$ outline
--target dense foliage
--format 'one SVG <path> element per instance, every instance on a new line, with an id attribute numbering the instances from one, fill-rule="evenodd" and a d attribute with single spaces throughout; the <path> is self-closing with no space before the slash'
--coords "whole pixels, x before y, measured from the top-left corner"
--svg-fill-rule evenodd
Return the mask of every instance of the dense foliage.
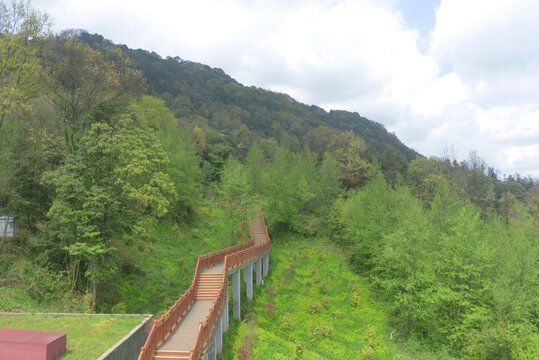
<path id="1" fill-rule="evenodd" d="M 324 237 L 342 249 L 355 272 L 369 280 L 376 299 L 391 307 L 392 337 L 460 358 L 530 359 L 539 357 L 539 300 L 538 287 L 539 188 L 531 178 L 514 175 L 502 180 L 473 152 L 467 161 L 419 157 L 380 125 L 354 114 L 301 105 L 286 95 L 243 86 L 218 69 L 112 44 L 99 36 L 73 30 L 51 37 L 48 17 L 25 3 L 0 3 L 0 213 L 17 216 L 17 237 L 0 239 L 0 310 L 30 310 L 41 309 L 114 312 L 158 312 L 164 310 L 190 284 L 196 255 L 237 243 L 246 212 L 240 203 L 263 207 L 272 235 L 292 239 Z M 323 327 L 313 327 L 311 337 L 325 337 Z M 310 341 L 296 337 L 308 336 L 297 329 L 294 341 Z"/>

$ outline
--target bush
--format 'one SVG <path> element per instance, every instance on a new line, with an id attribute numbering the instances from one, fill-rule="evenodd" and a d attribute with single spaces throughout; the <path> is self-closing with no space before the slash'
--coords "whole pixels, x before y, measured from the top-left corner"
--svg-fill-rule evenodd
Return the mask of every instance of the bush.
<path id="1" fill-rule="evenodd" d="M 311 340 L 311 342 L 314 342 L 322 338 L 329 338 L 333 335 L 334 329 L 332 326 L 325 322 L 323 322 L 319 324 L 311 324 L 309 327 L 309 336 Z"/>
<path id="2" fill-rule="evenodd" d="M 252 348 L 249 344 L 245 343 L 242 343 L 239 347 L 236 354 L 239 359 L 254 359 L 254 356 Z"/>
<path id="3" fill-rule="evenodd" d="M 326 296 L 325 295 L 322 299 L 322 307 L 326 310 L 328 310 L 330 305 L 329 298 Z"/>
<path id="4" fill-rule="evenodd" d="M 289 314 L 285 314 L 282 319 L 281 326 L 281 330 L 286 333 L 288 333 L 293 330 L 294 326 L 294 323 L 292 318 Z"/>
<path id="5" fill-rule="evenodd" d="M 358 293 L 356 292 L 355 291 L 352 295 L 351 302 L 352 306 L 357 307 L 360 305 L 361 299 Z"/>
<path id="6" fill-rule="evenodd" d="M 271 319 L 271 318 L 275 317 L 277 310 L 275 306 L 271 304 L 264 304 L 263 307 L 267 318 Z"/>
<path id="7" fill-rule="evenodd" d="M 326 282 L 325 281 L 321 281 L 319 284 L 319 289 L 321 293 L 326 293 L 328 288 L 328 286 Z"/>
<path id="8" fill-rule="evenodd" d="M 269 298 L 273 298 L 275 294 L 275 291 L 273 286 L 267 286 L 267 288 L 265 290 L 266 294 Z"/>
<path id="9" fill-rule="evenodd" d="M 315 268 L 311 268 L 311 269 L 310 273 L 312 278 L 315 284 L 316 283 L 320 283 L 321 278 L 319 273 L 318 272 Z"/>
<path id="10" fill-rule="evenodd" d="M 309 304 L 309 309 L 308 309 L 311 314 L 316 315 L 320 314 L 322 310 L 322 304 L 319 302 L 315 300 L 311 300 Z"/>
<path id="11" fill-rule="evenodd" d="M 302 359 L 304 351 L 303 346 L 301 343 L 297 343 L 296 345 L 296 349 L 295 353 L 296 355 L 296 359 Z"/>

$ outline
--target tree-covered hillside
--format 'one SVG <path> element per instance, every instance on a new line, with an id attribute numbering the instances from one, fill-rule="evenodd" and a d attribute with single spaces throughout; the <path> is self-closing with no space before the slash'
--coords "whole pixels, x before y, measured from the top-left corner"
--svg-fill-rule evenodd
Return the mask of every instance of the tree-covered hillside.
<path id="1" fill-rule="evenodd" d="M 0 237 L 0 311 L 161 312 L 170 306 L 191 283 L 196 256 L 237 243 L 249 210 L 237 204 L 246 203 L 253 209 L 262 208 L 272 237 L 295 249 L 298 238 L 315 248 L 327 243 L 346 256 L 333 259 L 326 270 L 309 274 L 303 269 L 296 285 L 330 280 L 343 261 L 369 286 L 374 298 L 390 314 L 349 322 L 344 336 L 361 336 L 365 358 L 384 358 L 378 335 L 411 349 L 413 355 L 419 347 L 439 358 L 496 359 L 535 359 L 539 357 L 539 188 L 533 179 L 515 175 L 502 179 L 473 151 L 465 162 L 447 158 L 419 158 L 380 125 L 344 111 L 327 112 L 297 103 L 286 95 L 243 86 L 219 70 L 179 59 L 161 59 L 158 55 L 114 45 L 99 36 L 74 31 L 52 35 L 48 17 L 25 2 L 0 2 L 0 213 L 16 217 L 16 237 Z M 284 315 L 285 306 L 275 310 L 290 331 L 284 348 L 310 341 L 327 356 L 341 356 L 318 345 L 332 342 L 333 333 L 329 318 L 341 314 L 326 312 L 351 294 L 354 308 L 362 305 L 350 284 L 350 294 L 312 300 L 303 310 L 318 313 L 330 327 L 311 326 L 310 335 L 287 320 L 306 318 L 304 313 Z M 379 326 L 375 337 L 353 324 L 370 324 L 389 315 L 388 326 Z M 295 272 L 287 258 L 287 267 L 272 265 L 282 274 Z M 319 283 L 319 289 L 302 295 L 300 300 L 329 290 Z M 283 294 L 266 298 L 276 307 Z M 344 351 L 353 338 L 339 343 Z M 269 339 L 262 339 L 258 348 L 259 352 Z"/>
<path id="2" fill-rule="evenodd" d="M 383 125 L 367 119 L 356 113 L 334 110 L 327 112 L 319 107 L 302 104 L 287 95 L 253 87 L 244 86 L 226 74 L 220 69 L 174 57 L 162 58 L 157 54 L 140 49 L 134 50 L 122 45 L 116 45 L 97 34 L 92 35 L 85 32 L 79 32 L 78 37 L 84 42 L 97 49 L 104 49 L 111 46 L 118 46 L 126 57 L 132 59 L 147 81 L 150 94 L 164 99 L 168 107 L 180 118 L 204 117 L 212 127 L 230 135 L 240 130 L 242 124 L 246 125 L 255 138 L 279 138 L 283 130 L 288 133 L 292 142 L 302 143 L 307 139 L 318 136 L 315 130 L 322 125 L 344 132 L 353 131 L 355 135 L 361 136 L 367 144 L 372 140 L 395 149 L 409 161 L 415 159 L 419 154 L 406 146 L 393 134 L 387 132 Z"/>

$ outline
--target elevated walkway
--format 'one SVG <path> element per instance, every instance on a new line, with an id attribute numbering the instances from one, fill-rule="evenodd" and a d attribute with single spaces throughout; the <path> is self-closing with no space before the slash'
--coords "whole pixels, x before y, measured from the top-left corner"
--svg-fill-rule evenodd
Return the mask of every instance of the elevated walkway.
<path id="1" fill-rule="evenodd" d="M 222 352 L 222 333 L 228 329 L 229 317 L 229 301 L 228 280 L 231 275 L 233 282 L 233 317 L 240 319 L 240 279 L 241 269 L 244 269 L 247 297 L 252 300 L 253 292 L 253 269 L 256 274 L 256 283 L 261 284 L 262 276 L 267 276 L 269 265 L 269 238 L 261 210 L 259 215 L 250 225 L 250 232 L 251 242 L 210 254 L 199 256 L 192 285 L 169 310 L 160 320 L 156 320 L 145 345 L 141 350 L 138 360 L 179 360 L 184 359 L 197 360 L 201 359 L 210 360 L 216 359 L 216 354 Z"/>

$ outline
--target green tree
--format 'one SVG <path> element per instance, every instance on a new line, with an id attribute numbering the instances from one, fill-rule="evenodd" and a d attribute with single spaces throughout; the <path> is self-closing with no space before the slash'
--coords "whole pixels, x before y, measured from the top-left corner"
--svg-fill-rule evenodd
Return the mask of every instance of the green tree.
<path id="1" fill-rule="evenodd" d="M 73 153 L 76 151 L 80 139 L 92 124 L 88 122 L 91 118 L 87 116 L 94 107 L 100 104 L 115 105 L 118 112 L 123 111 L 133 98 L 142 94 L 145 86 L 141 73 L 131 67 L 129 60 L 125 59 L 118 48 L 109 48 L 102 52 L 94 50 L 87 45 L 79 41 L 76 37 L 65 34 L 56 41 L 52 50 L 52 76 L 57 83 L 55 87 L 56 100 L 62 111 L 63 128 L 67 148 Z"/>
<path id="2" fill-rule="evenodd" d="M 157 99 L 150 96 L 143 96 L 136 104 L 139 115 L 144 117 L 149 126 L 157 131 L 155 133 L 167 155 L 169 162 L 167 168 L 167 172 L 175 186 L 176 197 L 173 206 L 173 210 L 169 211 L 169 216 L 180 222 L 184 222 L 188 220 L 192 217 L 192 206 L 200 199 L 202 192 L 202 173 L 200 167 L 202 160 L 199 156 L 191 135 L 187 129 L 179 129 L 177 120 L 170 110 L 166 107 L 163 100 Z"/>
<path id="3" fill-rule="evenodd" d="M 245 166 L 235 159 L 231 157 L 229 157 L 221 170 L 219 188 L 219 193 L 222 199 L 226 202 L 229 212 L 229 216 L 227 220 L 227 226 L 230 230 L 230 236 L 231 244 L 234 244 L 235 240 L 235 235 L 240 229 L 236 226 L 241 223 L 246 215 L 243 209 L 243 203 L 248 192 L 249 185 Z"/>
<path id="4" fill-rule="evenodd" d="M 319 171 L 320 177 L 318 188 L 318 193 L 321 199 L 320 202 L 323 210 L 329 211 L 331 204 L 340 191 L 341 170 L 337 162 L 331 153 L 326 152 L 320 165 Z"/>
<path id="5" fill-rule="evenodd" d="M 280 227 L 291 230 L 297 223 L 301 202 L 298 197 L 299 185 L 299 177 L 293 155 L 288 148 L 286 142 L 278 148 L 273 160 L 268 169 L 268 180 L 265 194 L 265 198 L 268 212 L 267 216 L 272 224 L 276 227 Z"/>
<path id="6" fill-rule="evenodd" d="M 129 236 L 135 234 L 144 236 L 148 227 L 167 213 L 174 197 L 174 186 L 165 172 L 168 161 L 165 153 L 156 138 L 136 115 L 135 110 L 118 116 L 106 106 L 99 106 L 90 113 L 92 126 L 86 135 L 82 136 L 76 152 L 67 157 L 65 165 L 46 175 L 42 181 L 56 188 L 56 196 L 48 213 L 51 224 L 51 236 L 58 251 L 67 251 L 67 268 L 71 276 L 73 289 L 77 287 L 78 273 L 85 274 L 92 287 L 92 293 L 96 294 L 97 281 L 104 278 L 103 266 L 111 267 L 105 261 L 105 254 L 110 253 L 113 241 L 128 240 Z M 97 299 L 93 295 L 93 310 Z M 79 271 L 80 265 L 84 267 L 83 271 Z"/>
<path id="7" fill-rule="evenodd" d="M 37 95 L 40 89 L 44 73 L 42 60 L 44 46 L 50 34 L 51 21 L 48 15 L 32 8 L 29 2 L 23 1 L 12 1 L 8 3 L 1 1 L 0 6 L 0 130 L 11 111 L 18 107 L 28 108 L 27 100 Z"/>
<path id="8" fill-rule="evenodd" d="M 264 155 L 261 149 L 256 142 L 251 147 L 247 156 L 246 161 L 246 168 L 248 180 L 249 184 L 250 184 L 251 194 L 253 196 L 260 193 L 262 189 L 263 185 L 264 172 Z"/>
<path id="9" fill-rule="evenodd" d="M 376 255 L 380 253 L 383 245 L 383 240 L 384 236 L 390 233 L 396 224 L 396 220 L 395 215 L 392 211 L 394 208 L 391 203 L 390 193 L 388 189 L 383 175 L 378 166 L 373 166 L 370 171 L 370 180 L 362 191 L 354 194 L 349 197 L 343 209 L 342 214 L 345 225 L 345 237 L 353 250 L 352 263 L 359 269 L 363 269 L 369 271 L 373 269 L 376 261 Z"/>
<path id="10" fill-rule="evenodd" d="M 356 136 L 350 131 L 339 136 L 334 134 L 331 144 L 330 142 L 330 148 L 334 153 L 341 165 L 343 170 L 343 178 L 348 184 L 352 185 L 356 184 L 361 180 L 366 177 L 369 167 L 368 162 L 362 157 L 367 148 L 365 142 L 361 138 Z"/>

